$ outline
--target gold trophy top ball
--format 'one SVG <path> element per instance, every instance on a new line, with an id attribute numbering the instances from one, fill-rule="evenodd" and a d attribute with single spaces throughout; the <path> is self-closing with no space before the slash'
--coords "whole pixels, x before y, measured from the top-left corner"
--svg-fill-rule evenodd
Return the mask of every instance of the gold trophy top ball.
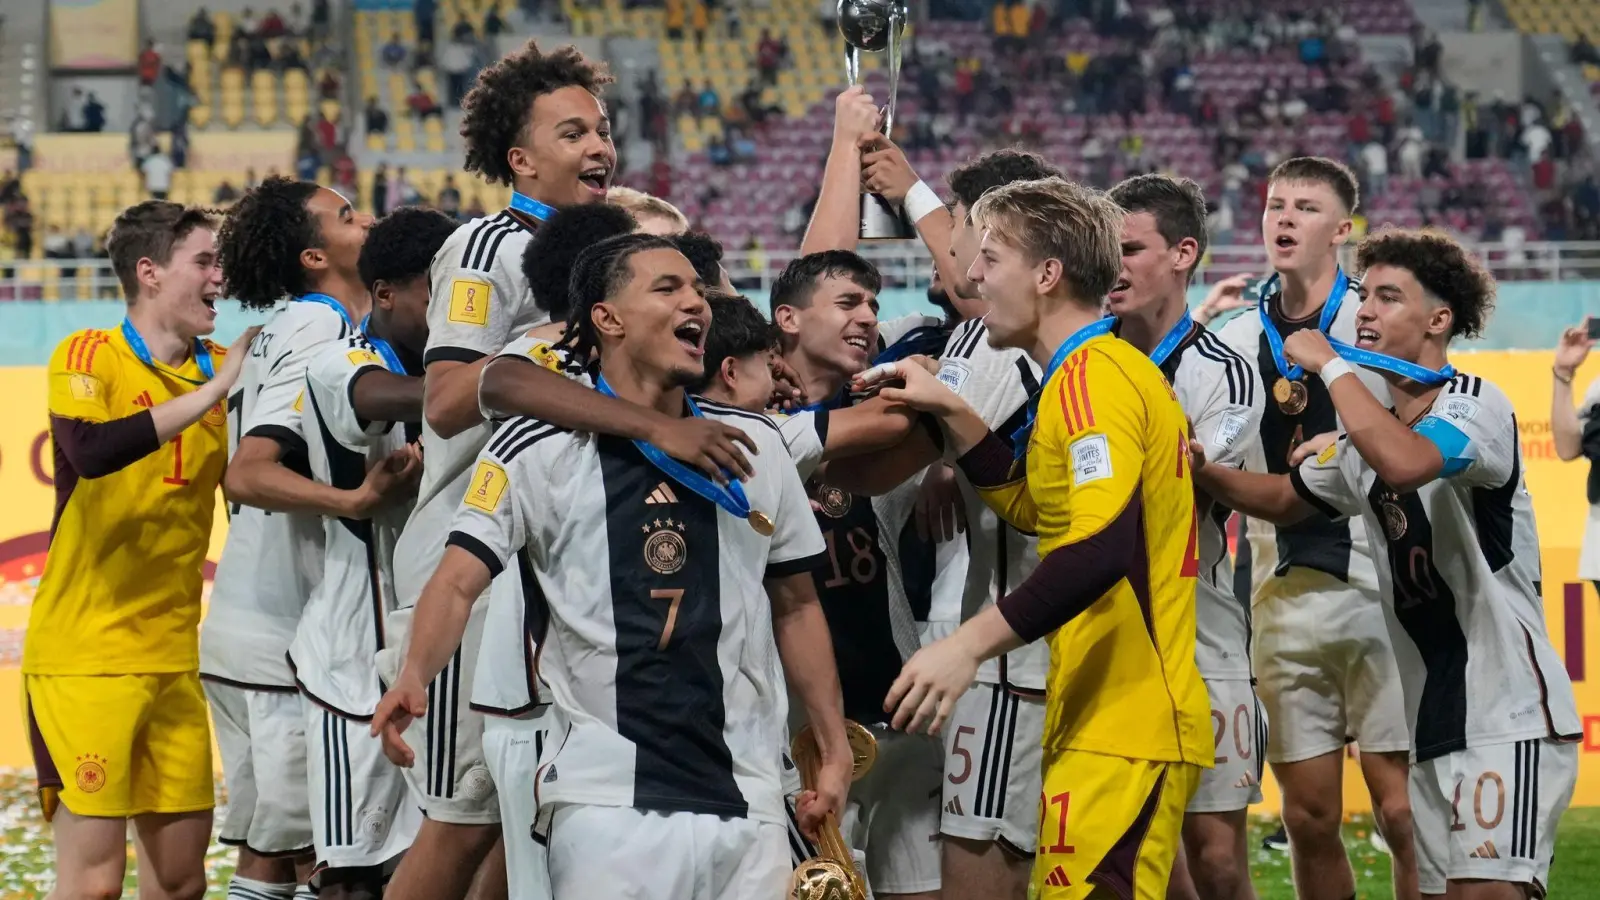
<path id="1" fill-rule="evenodd" d="M 853 900 L 855 895 L 849 875 L 843 865 L 831 859 L 818 857 L 807 860 L 795 869 L 791 878 L 789 897 L 793 900 Z"/>

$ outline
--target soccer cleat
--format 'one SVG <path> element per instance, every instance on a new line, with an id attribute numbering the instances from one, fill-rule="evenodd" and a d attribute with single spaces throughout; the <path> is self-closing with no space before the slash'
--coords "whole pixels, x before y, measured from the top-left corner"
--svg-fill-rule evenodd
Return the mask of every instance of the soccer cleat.
<path id="1" fill-rule="evenodd" d="M 1262 849 L 1284 853 L 1288 850 L 1289 844 L 1285 828 L 1280 824 L 1277 829 L 1262 840 Z"/>
<path id="2" fill-rule="evenodd" d="M 1375 826 L 1369 837 L 1369 842 L 1375 850 L 1386 855 L 1392 855 L 1390 847 L 1386 840 L 1378 829 Z"/>

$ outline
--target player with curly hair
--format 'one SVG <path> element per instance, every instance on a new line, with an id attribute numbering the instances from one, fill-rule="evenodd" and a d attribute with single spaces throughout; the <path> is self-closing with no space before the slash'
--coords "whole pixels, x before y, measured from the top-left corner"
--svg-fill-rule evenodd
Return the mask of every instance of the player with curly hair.
<path id="1" fill-rule="evenodd" d="M 306 764 L 303 715 L 286 654 L 321 565 L 323 546 L 322 514 L 361 519 L 382 499 L 380 480 L 356 490 L 341 490 L 308 478 L 302 395 L 307 361 L 321 342 L 353 336 L 371 304 L 357 266 L 371 220 L 336 191 L 307 182 L 271 177 L 241 198 L 224 219 L 217 242 L 228 291 L 250 310 L 276 310 L 253 343 L 242 375 L 227 399 L 232 454 L 223 485 L 230 504 L 230 527 L 201 636 L 201 678 L 205 678 L 231 801 L 220 839 L 241 849 L 231 891 L 238 896 L 288 897 L 305 879 L 313 844 L 307 794 L 279 787 L 303 780 Z"/>
<path id="2" fill-rule="evenodd" d="M 1284 339 L 1284 354 L 1326 386 L 1346 431 L 1336 442 L 1285 474 L 1253 474 L 1208 463 L 1192 445 L 1196 485 L 1240 513 L 1285 525 L 1316 516 L 1362 518 L 1370 537 L 1388 627 L 1394 635 L 1414 757 L 1408 781 L 1420 890 L 1425 895 L 1500 897 L 1544 896 L 1557 823 L 1574 792 L 1581 727 L 1568 674 L 1546 633 L 1539 587 L 1539 540 L 1524 480 L 1517 423 L 1510 400 L 1496 385 L 1451 367 L 1447 348 L 1455 337 L 1476 337 L 1490 315 L 1495 282 L 1465 247 L 1442 232 L 1394 230 L 1371 235 L 1356 251 L 1363 273 L 1354 344 L 1335 346 L 1319 330 L 1302 329 Z M 1354 363 L 1381 373 L 1393 405 L 1374 395 L 1354 374 Z M 1474 785 L 1469 813 L 1462 785 Z"/>

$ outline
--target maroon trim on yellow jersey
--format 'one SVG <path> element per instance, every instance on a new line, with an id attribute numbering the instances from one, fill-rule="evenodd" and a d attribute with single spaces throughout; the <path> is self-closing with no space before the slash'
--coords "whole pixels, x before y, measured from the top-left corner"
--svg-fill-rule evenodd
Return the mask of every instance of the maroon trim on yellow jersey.
<path id="1" fill-rule="evenodd" d="M 1160 800 L 1164 790 L 1168 767 L 1164 765 L 1144 805 L 1128 828 L 1105 854 L 1084 881 L 1104 888 L 1120 898 L 1127 900 L 1137 897 L 1135 878 L 1142 849 L 1160 805 Z"/>
<path id="2" fill-rule="evenodd" d="M 1013 476 L 1015 460 L 1011 446 L 991 430 L 982 440 L 959 458 L 957 463 L 972 485 L 977 488 L 992 488 L 1015 482 L 1020 476 Z"/>
<path id="3" fill-rule="evenodd" d="M 995 604 L 1013 631 L 1026 642 L 1033 642 L 1059 629 L 1113 590 L 1122 579 L 1137 576 L 1144 589 L 1134 586 L 1148 630 L 1151 622 L 1148 591 L 1148 573 L 1144 571 L 1145 539 L 1141 496 L 1137 486 L 1123 510 L 1100 530 L 1083 539 L 1052 550 L 1021 585 Z"/>
<path id="4" fill-rule="evenodd" d="M 50 416 L 54 464 L 54 482 L 55 502 L 50 531 L 53 541 L 56 529 L 80 478 L 97 478 L 112 474 L 156 451 L 161 446 L 151 412 L 146 409 L 129 416 L 100 423 L 59 416 Z"/>
<path id="5" fill-rule="evenodd" d="M 37 723 L 30 697 L 25 696 L 26 714 L 30 747 L 35 764 L 37 782 L 42 794 L 46 790 L 60 790 L 64 788 L 64 781 L 52 757 Z"/>

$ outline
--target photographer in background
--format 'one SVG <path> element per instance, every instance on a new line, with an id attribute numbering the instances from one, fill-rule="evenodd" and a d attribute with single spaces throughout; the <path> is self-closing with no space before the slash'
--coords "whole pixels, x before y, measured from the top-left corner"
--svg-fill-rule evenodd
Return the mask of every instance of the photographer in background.
<path id="1" fill-rule="evenodd" d="M 1563 462 L 1585 457 L 1591 462 L 1587 483 L 1587 496 L 1590 508 L 1579 560 L 1578 577 L 1593 582 L 1600 591 L 1600 378 L 1587 385 L 1580 407 L 1574 405 L 1573 380 L 1595 342 L 1600 320 L 1589 318 L 1582 324 L 1564 330 L 1555 350 L 1552 368 L 1553 380 L 1551 428 L 1556 454 Z"/>

